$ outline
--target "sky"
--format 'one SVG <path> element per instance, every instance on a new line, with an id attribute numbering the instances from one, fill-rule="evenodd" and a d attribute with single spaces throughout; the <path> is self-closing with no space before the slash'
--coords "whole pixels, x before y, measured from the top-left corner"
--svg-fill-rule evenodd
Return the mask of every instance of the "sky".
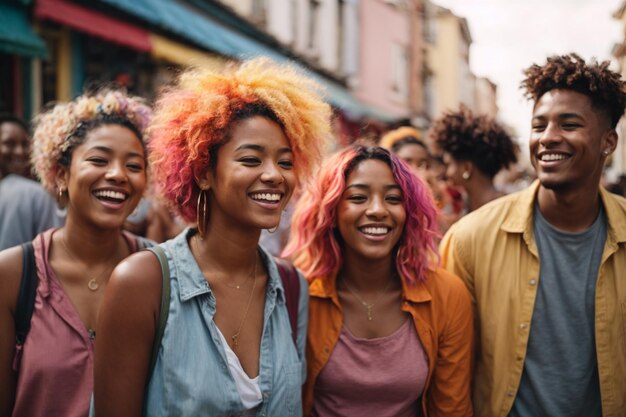
<path id="1" fill-rule="evenodd" d="M 498 86 L 499 119 L 514 128 L 522 144 L 526 143 L 530 132 L 531 104 L 524 97 L 519 85 L 522 80 L 522 70 L 535 63 L 543 64 L 547 56 L 575 52 L 587 59 L 594 57 L 601 61 L 612 59 L 611 52 L 615 44 L 624 41 L 623 25 L 611 16 L 620 8 L 624 0 L 432 0 L 435 4 L 451 9 L 454 13 L 467 19 L 473 42 L 470 48 L 470 67 L 475 75 L 488 78 Z"/>

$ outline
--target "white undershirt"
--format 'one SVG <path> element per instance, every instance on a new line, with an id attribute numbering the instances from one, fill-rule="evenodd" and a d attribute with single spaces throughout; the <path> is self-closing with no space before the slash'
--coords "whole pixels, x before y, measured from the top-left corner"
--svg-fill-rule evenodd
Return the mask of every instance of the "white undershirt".
<path id="1" fill-rule="evenodd" d="M 246 373 L 241 365 L 239 359 L 228 344 L 224 336 L 217 326 L 216 327 L 225 350 L 227 360 L 230 371 L 233 377 L 243 405 L 246 410 L 254 410 L 262 401 L 262 395 L 258 381 L 259 377 L 258 375 L 254 378 L 250 378 Z"/>

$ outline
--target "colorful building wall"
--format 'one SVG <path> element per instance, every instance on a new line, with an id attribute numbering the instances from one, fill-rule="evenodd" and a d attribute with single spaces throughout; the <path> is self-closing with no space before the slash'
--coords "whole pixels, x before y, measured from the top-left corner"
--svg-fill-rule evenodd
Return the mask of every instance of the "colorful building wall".
<path id="1" fill-rule="evenodd" d="M 379 107 L 399 118 L 410 118 L 409 99 L 409 56 L 410 30 L 407 6 L 401 2 L 393 2 L 382 0 L 362 0 L 359 4 L 360 39 L 359 44 L 359 71 L 353 91 L 358 98 L 365 102 Z"/>

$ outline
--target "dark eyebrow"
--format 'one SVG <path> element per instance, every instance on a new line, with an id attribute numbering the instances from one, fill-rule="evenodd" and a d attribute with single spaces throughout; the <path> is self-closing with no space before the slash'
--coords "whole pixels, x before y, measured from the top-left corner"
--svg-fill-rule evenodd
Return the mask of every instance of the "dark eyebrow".
<path id="1" fill-rule="evenodd" d="M 264 147 L 259 145 L 253 144 L 243 144 L 236 148 L 236 151 L 250 149 L 248 150 L 252 150 L 259 151 L 260 152 L 264 150 Z"/>
<path id="2" fill-rule="evenodd" d="M 356 183 L 357 184 L 351 184 L 346 187 L 346 191 L 350 188 L 369 189 L 370 187 L 369 185 Z M 388 190 L 397 189 L 401 191 L 401 187 L 397 184 L 389 184 L 384 186 L 385 190 Z"/>
<path id="3" fill-rule="evenodd" d="M 558 118 L 561 119 L 575 118 L 579 119 L 584 120 L 584 117 L 580 114 L 572 112 L 568 113 L 562 113 L 558 115 Z M 546 116 L 542 114 L 540 114 L 532 117 L 533 120 L 545 120 Z"/>
<path id="4" fill-rule="evenodd" d="M 575 113 L 571 112 L 573 113 L 564 113 L 559 115 L 560 120 L 561 119 L 572 118 L 577 118 L 583 120 L 584 120 L 584 118 L 581 114 Z"/>
<path id="5" fill-rule="evenodd" d="M 246 150 L 252 150 L 260 152 L 263 152 L 265 149 L 265 147 L 260 145 L 254 144 L 243 144 L 238 147 L 237 147 L 235 151 Z M 278 150 L 279 153 L 293 153 L 292 149 L 289 147 L 283 147 Z"/>
<path id="6" fill-rule="evenodd" d="M 109 154 L 109 155 L 114 153 L 113 149 L 108 147 L 102 146 L 95 146 L 89 150 L 95 150 Z M 138 157 L 145 160 L 145 156 L 136 152 L 129 152 L 126 156 L 133 157 Z"/>

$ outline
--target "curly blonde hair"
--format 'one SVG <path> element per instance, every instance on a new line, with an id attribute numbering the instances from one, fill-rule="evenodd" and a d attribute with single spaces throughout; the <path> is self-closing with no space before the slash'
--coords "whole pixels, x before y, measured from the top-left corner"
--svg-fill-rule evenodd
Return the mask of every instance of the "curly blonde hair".
<path id="1" fill-rule="evenodd" d="M 60 168 L 69 166 L 73 149 L 84 142 L 87 132 L 99 126 L 106 124 L 117 124 L 127 127 L 133 131 L 145 145 L 146 139 L 146 130 L 152 114 L 151 109 L 142 98 L 127 95 L 124 91 L 108 89 L 91 94 L 82 95 L 69 102 L 56 104 L 50 109 L 38 115 L 34 121 L 35 127 L 31 155 L 31 161 L 34 171 L 40 180 L 44 188 L 53 194 L 57 194 L 55 179 Z"/>
<path id="2" fill-rule="evenodd" d="M 318 85 L 288 65 L 278 65 L 265 58 L 257 58 L 218 72 L 207 69 L 191 69 L 180 75 L 177 85 L 164 92 L 155 105 L 155 116 L 150 129 L 151 134 L 150 155 L 153 177 L 162 194 L 180 213 L 186 221 L 196 220 L 196 201 L 200 190 L 195 180 L 194 172 L 200 172 L 214 166 L 217 147 L 228 140 L 229 131 L 234 121 L 256 115 L 268 117 L 281 125 L 294 154 L 294 168 L 298 179 L 314 170 L 326 149 L 330 131 L 331 107 L 321 99 Z"/>

